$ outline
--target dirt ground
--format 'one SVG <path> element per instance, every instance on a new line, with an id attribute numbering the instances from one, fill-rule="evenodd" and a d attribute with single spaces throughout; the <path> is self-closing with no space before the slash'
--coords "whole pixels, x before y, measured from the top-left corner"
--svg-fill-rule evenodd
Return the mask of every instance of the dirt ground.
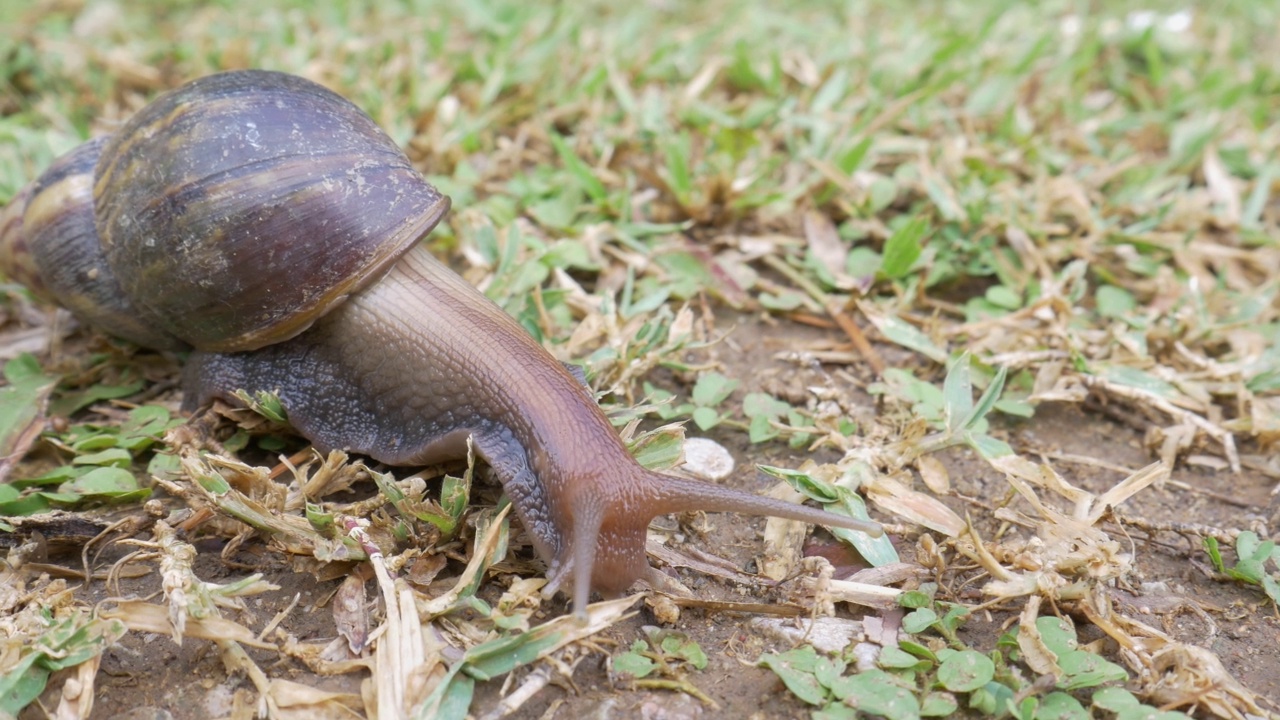
<path id="1" fill-rule="evenodd" d="M 708 668 L 688 678 L 720 706 L 715 711 L 691 697 L 671 692 L 638 690 L 609 678 L 602 654 L 587 655 L 577 667 L 572 683 L 547 688 L 516 712 L 515 718 L 807 718 L 810 708 L 789 694 L 772 672 L 751 664 L 764 651 L 790 649 L 750 627 L 748 616 L 685 610 L 676 628 L 692 637 L 710 656 Z M 1130 616 L 1215 652 L 1234 676 L 1263 697 L 1280 698 L 1280 620 L 1258 590 L 1210 579 L 1207 559 L 1199 544 L 1167 531 L 1151 536 L 1132 524 L 1125 529 L 1138 560 L 1134 588 L 1115 590 L 1129 599 Z M 252 699 L 252 686 L 242 677 L 229 678 L 212 644 L 189 639 L 180 648 L 165 636 L 131 633 L 106 652 L 99 674 L 94 719 L 194 720 L 228 715 L 236 692 Z M 1155 526 L 1195 523 L 1225 528 L 1276 527 L 1280 510 L 1273 481 L 1255 473 L 1182 468 L 1174 469 L 1171 482 L 1142 491 L 1121 509 L 1124 514 Z M 1144 427 L 1112 409 L 1041 405 L 1030 422 L 997 422 L 997 432 L 1025 456 L 1083 456 L 1117 467 L 1136 469 L 1153 460 L 1143 446 Z M 826 331 L 793 325 L 765 325 L 754 318 L 740 318 L 728 341 L 705 352 L 724 365 L 724 374 L 742 380 L 738 395 L 783 383 L 801 388 L 844 382 L 837 369 L 868 382 L 865 367 L 799 366 L 778 356 L 833 337 Z M 281 589 L 250 600 L 250 610 L 234 619 L 257 630 L 298 595 L 299 605 L 280 626 L 302 641 L 318 641 L 334 637 L 334 623 L 326 604 L 338 581 L 318 582 L 309 574 L 292 572 L 285 559 L 250 542 L 237 554 L 237 562 L 254 566 Z M 1010 494 L 1006 481 L 968 450 L 950 450 L 939 457 L 950 472 L 955 494 L 943 500 L 960 513 L 973 515 L 985 537 L 998 530 L 990 510 Z M 706 535 L 686 534 L 692 544 L 749 571 L 761 546 L 762 519 L 713 514 Z M 755 463 L 796 466 L 811 456 L 776 443 L 750 447 L 740 431 L 710 433 L 734 453 L 739 466 L 727 482 L 759 492 L 773 483 L 754 468 Z M 252 653 L 269 675 L 329 689 L 359 693 L 363 674 L 318 678 L 298 663 L 261 652 Z M 1099 493 L 1125 476 L 1120 470 L 1059 458 L 1052 462 L 1071 483 Z M 962 636 L 976 648 L 989 650 L 1016 609 L 977 613 L 966 624 Z M 229 567 L 219 558 L 222 540 L 196 541 L 201 553 L 195 572 L 210 582 L 244 576 L 244 567 Z M 642 627 L 656 622 L 644 606 L 636 616 L 607 630 L 599 645 L 624 648 L 643 636 Z M 723 583 L 683 570 L 682 581 L 704 597 L 747 599 Z M 479 686 L 472 714 L 483 718 L 500 700 L 504 688 L 501 680 Z M 159 578 L 154 574 L 121 584 L 125 593 L 145 597 L 159 592 Z M 904 561 L 912 557 L 915 537 L 894 538 Z M 107 596 L 99 581 L 84 596 L 94 603 Z M 78 552 L 50 561 L 78 567 Z M 118 549 L 102 555 L 100 567 L 125 551 Z M 494 600 L 501 589 L 492 581 L 484 597 Z M 1125 538 L 1126 532 L 1112 524 L 1112 537 Z M 875 401 L 867 395 L 866 412 L 875 413 Z M 563 598 L 549 608 L 563 612 Z M 22 717 L 41 717 L 32 707 Z M 817 460 L 837 459 L 829 452 Z"/>

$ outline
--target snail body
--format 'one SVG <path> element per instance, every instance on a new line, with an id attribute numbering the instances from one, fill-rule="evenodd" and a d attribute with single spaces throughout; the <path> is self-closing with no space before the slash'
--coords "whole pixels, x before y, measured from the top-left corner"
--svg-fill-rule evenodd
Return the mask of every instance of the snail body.
<path id="1" fill-rule="evenodd" d="M 645 556 L 646 526 L 658 514 L 695 509 L 771 515 L 880 534 L 879 525 L 703 482 L 654 473 L 636 464 L 589 392 L 512 318 L 431 255 L 419 242 L 444 215 L 450 202 L 413 171 L 407 158 L 363 112 L 337 95 L 298 77 L 263 71 L 239 71 L 202 78 L 156 99 L 109 139 L 94 141 L 73 160 L 60 161 L 0 211 L 0 261 L 9 275 L 43 290 L 106 331 L 158 349 L 195 348 L 183 372 L 184 408 L 191 410 L 241 389 L 276 391 L 295 428 L 321 449 L 342 448 L 393 465 L 421 465 L 465 456 L 468 438 L 502 483 L 548 572 L 547 594 L 570 586 L 574 609 L 582 613 L 592 590 L 614 597 L 651 571 Z M 61 233 L 31 233 L 57 224 L 47 214 L 54 206 L 82 245 L 95 234 L 102 254 L 71 271 L 73 291 L 56 289 L 34 261 Z M 121 290 L 120 311 L 148 332 L 92 317 L 96 309 L 78 309 L 70 298 L 95 282 Z M 48 203 L 45 188 L 63 188 L 59 206 Z M 91 164 L 92 193 L 83 192 Z"/>

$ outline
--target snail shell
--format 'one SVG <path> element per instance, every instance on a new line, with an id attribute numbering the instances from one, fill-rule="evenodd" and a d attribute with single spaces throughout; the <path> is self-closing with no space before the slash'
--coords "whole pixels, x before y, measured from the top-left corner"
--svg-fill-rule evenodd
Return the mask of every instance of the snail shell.
<path id="1" fill-rule="evenodd" d="M 127 297 L 166 331 L 198 349 L 223 352 L 254 349 L 298 335 L 332 307 L 377 278 L 436 225 L 450 203 L 412 168 L 407 157 L 365 113 L 344 98 L 303 78 L 269 71 L 239 71 L 203 77 L 160 97 L 137 113 L 106 143 L 95 171 L 93 207 L 102 248 Z"/>

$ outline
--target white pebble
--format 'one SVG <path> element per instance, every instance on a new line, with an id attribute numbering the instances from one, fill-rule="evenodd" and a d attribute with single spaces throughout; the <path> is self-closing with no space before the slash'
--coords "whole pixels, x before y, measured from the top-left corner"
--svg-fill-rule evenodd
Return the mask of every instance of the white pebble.
<path id="1" fill-rule="evenodd" d="M 712 440 L 705 438 L 688 438 L 683 445 L 685 463 L 681 466 L 681 470 L 703 479 L 717 481 L 728 477 L 734 469 L 735 462 L 732 456 L 724 447 Z"/>

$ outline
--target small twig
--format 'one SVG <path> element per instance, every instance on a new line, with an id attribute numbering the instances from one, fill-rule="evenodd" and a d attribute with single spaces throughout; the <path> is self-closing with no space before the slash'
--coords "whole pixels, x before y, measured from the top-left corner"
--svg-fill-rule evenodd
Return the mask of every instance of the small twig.
<path id="1" fill-rule="evenodd" d="M 799 617 L 809 614 L 808 609 L 795 605 L 791 605 L 705 600 L 700 598 L 686 598 L 664 593 L 655 593 L 670 599 L 676 606 L 686 608 L 695 608 L 713 612 L 732 612 L 759 615 L 769 615 L 781 617 Z"/>
<path id="2" fill-rule="evenodd" d="M 838 327 L 835 322 L 828 318 L 806 312 L 794 311 L 783 315 L 790 320 L 802 324 L 825 329 L 834 329 Z"/>
<path id="3" fill-rule="evenodd" d="M 1088 456 L 1075 454 L 1040 450 L 1028 450 L 1044 459 L 1048 459 L 1110 470 L 1121 473 L 1127 476 L 1137 472 L 1137 470 Z"/>
<path id="4" fill-rule="evenodd" d="M 489 712 L 482 716 L 480 720 L 497 720 L 517 712 L 522 706 L 549 685 L 551 680 L 551 669 L 546 665 L 538 665 L 524 680 L 519 687 L 505 697 Z"/>
<path id="5" fill-rule="evenodd" d="M 1149 533 L 1164 532 L 1171 532 L 1185 536 L 1206 537 L 1212 537 L 1225 544 L 1233 545 L 1241 530 L 1225 529 L 1197 523 L 1185 523 L 1169 521 L 1154 521 L 1141 517 L 1117 513 L 1113 508 L 1111 515 L 1117 522 L 1132 526 Z"/>
<path id="6" fill-rule="evenodd" d="M 264 641 L 268 634 L 276 628 L 297 606 L 300 600 L 300 593 L 295 593 L 294 597 L 288 605 L 277 613 L 257 635 L 258 639 Z"/>
<path id="7" fill-rule="evenodd" d="M 314 454 L 312 445 L 297 452 L 287 458 L 281 458 L 281 462 L 271 469 L 268 477 L 273 480 L 278 479 L 287 472 L 298 473 L 297 467 L 305 461 L 312 459 Z"/>
<path id="8" fill-rule="evenodd" d="M 635 687 L 639 688 L 672 690 L 685 693 L 699 700 L 713 710 L 719 710 L 721 706 L 690 682 L 682 679 L 669 679 L 647 678 L 633 681 Z"/>
<path id="9" fill-rule="evenodd" d="M 859 326 L 838 306 L 834 302 L 827 305 L 827 311 L 850 339 L 859 353 L 861 353 L 877 376 L 883 375 L 886 367 L 884 360 L 872 346 Z"/>
<path id="10" fill-rule="evenodd" d="M 1059 453 L 1047 451 L 1032 451 L 1043 458 L 1111 470 L 1129 475 L 1138 471 L 1123 466 L 1087 456 L 1065 453 Z M 1256 507 L 1256 505 L 1213 491 L 1193 486 L 1183 482 L 1170 479 L 1165 481 L 1166 485 L 1191 493 L 1201 495 L 1232 506 L 1248 509 Z"/>
<path id="11" fill-rule="evenodd" d="M 883 374 L 886 366 L 883 360 L 871 345 L 863 332 L 836 301 L 815 284 L 788 265 L 781 259 L 775 256 L 766 256 L 763 260 L 768 266 L 783 275 L 800 288 L 822 307 L 851 340 L 856 348 L 878 376 Z"/>
<path id="12" fill-rule="evenodd" d="M 97 559 L 97 553 L 91 558 L 90 551 L 94 545 L 116 531 L 123 529 L 124 537 L 132 536 L 154 523 L 157 518 L 149 515 L 143 516 L 130 516 L 115 522 L 104 529 L 97 535 L 89 540 L 82 548 L 81 558 L 86 586 L 91 585 L 94 577 L 91 566 L 93 561 Z"/>

